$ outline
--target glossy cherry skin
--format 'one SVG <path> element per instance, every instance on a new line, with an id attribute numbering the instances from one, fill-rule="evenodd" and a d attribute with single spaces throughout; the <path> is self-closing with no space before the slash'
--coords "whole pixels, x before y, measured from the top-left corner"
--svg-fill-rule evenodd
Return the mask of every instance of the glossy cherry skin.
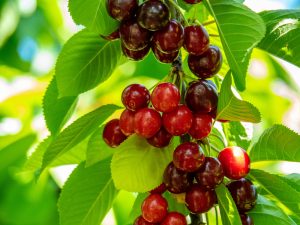
<path id="1" fill-rule="evenodd" d="M 243 178 L 242 179 L 230 182 L 227 186 L 227 187 L 230 192 L 235 203 L 237 207 L 240 212 L 247 212 L 249 211 L 255 206 L 257 198 L 257 192 L 256 188 L 252 183 L 250 180 Z"/>
<path id="2" fill-rule="evenodd" d="M 205 28 L 203 26 L 199 25 L 193 25 L 184 28 L 184 48 L 191 54 L 196 55 L 200 55 L 204 53 L 204 52 L 208 50 L 210 41 L 209 40 L 209 35 Z"/>
<path id="3" fill-rule="evenodd" d="M 134 129 L 135 133 L 143 137 L 148 138 L 149 138 L 153 136 L 160 130 L 162 123 L 160 114 L 155 110 L 151 108 L 143 108 L 136 112 L 136 113 L 134 117 Z"/>
<path id="4" fill-rule="evenodd" d="M 176 212 L 169 212 L 166 216 L 161 224 L 162 225 L 187 225 L 187 222 L 185 216 L 180 213 Z"/>
<path id="5" fill-rule="evenodd" d="M 218 100 L 218 95 L 216 87 L 212 81 L 208 80 L 202 80 L 202 79 L 197 81 L 191 82 L 187 90 L 185 98 L 185 101 L 187 105 L 193 112 L 198 113 L 208 113 L 216 109 L 217 108 Z"/>
<path id="6" fill-rule="evenodd" d="M 190 54 L 188 57 L 188 64 L 190 69 L 194 74 L 200 78 L 205 79 L 209 78 L 215 75 L 221 68 L 223 59 L 222 58 L 222 54 L 220 50 L 217 46 L 210 46 L 203 54 L 198 56 Z"/>
<path id="7" fill-rule="evenodd" d="M 122 132 L 119 125 L 119 121 L 118 119 L 114 119 L 110 121 L 105 125 L 102 136 L 105 142 L 105 143 L 111 147 L 116 147 L 120 145 L 127 137 Z"/>
<path id="8" fill-rule="evenodd" d="M 202 150 L 198 144 L 193 142 L 186 142 L 182 144 L 181 144 L 177 147 L 173 153 L 173 162 L 177 169 L 181 170 L 185 172 L 194 172 L 200 168 L 203 164 L 205 160 L 205 156 Z"/>
<path id="9" fill-rule="evenodd" d="M 166 186 L 168 191 L 175 194 L 184 193 L 189 188 L 193 181 L 193 177 L 192 174 L 179 170 L 174 166 L 173 162 L 171 162 L 164 171 L 163 180 Z"/>
<path id="10" fill-rule="evenodd" d="M 154 46 L 152 46 L 152 50 L 154 55 L 155 55 L 155 57 L 159 62 L 164 63 L 171 63 L 178 57 L 179 53 L 179 51 L 170 53 L 164 53 L 159 50 Z"/>
<path id="11" fill-rule="evenodd" d="M 180 100 L 180 93 L 178 89 L 174 84 L 167 82 L 163 83 L 161 83 L 156 86 L 153 91 L 151 95 L 151 100 L 153 107 L 157 110 L 161 112 L 170 112 L 177 108 L 179 104 Z"/>
<path id="12" fill-rule="evenodd" d="M 116 30 L 107 36 L 101 35 L 99 36 L 106 40 L 111 41 L 115 40 L 120 38 L 119 29 Z"/>
<path id="13" fill-rule="evenodd" d="M 141 208 L 142 210 L 142 215 L 145 220 L 152 223 L 158 223 L 162 221 L 167 214 L 168 210 L 168 204 L 166 199 L 159 194 L 150 194 L 144 201 Z"/>
<path id="14" fill-rule="evenodd" d="M 124 134 L 127 136 L 128 136 L 134 133 L 134 118 L 135 112 L 131 111 L 132 110 L 125 109 L 122 113 L 120 117 L 119 125 L 122 132 Z"/>
<path id="15" fill-rule="evenodd" d="M 175 20 L 171 20 L 163 29 L 159 30 L 154 33 L 152 42 L 156 47 L 156 48 L 162 52 L 167 53 L 178 52 L 181 47 L 182 47 L 184 38 L 184 29 L 180 23 Z"/>
<path id="16" fill-rule="evenodd" d="M 143 60 L 148 54 L 150 50 L 150 46 L 149 45 L 147 46 L 143 49 L 135 51 L 127 49 L 122 43 L 121 45 L 122 51 L 125 56 L 129 59 L 131 60 L 138 61 Z"/>
<path id="17" fill-rule="evenodd" d="M 167 25 L 170 19 L 170 14 L 168 6 L 161 1 L 159 0 L 149 0 L 147 1 L 146 1 L 142 4 L 140 6 L 137 13 L 137 20 L 140 26 L 148 30 L 152 31 L 156 31 L 161 29 Z"/>
<path id="18" fill-rule="evenodd" d="M 206 157 L 203 166 L 195 173 L 195 177 L 197 181 L 199 184 L 207 189 L 213 189 L 220 184 L 221 184 L 224 178 L 224 172 L 222 166 L 220 162 L 217 158 L 210 157 Z"/>
<path id="19" fill-rule="evenodd" d="M 244 214 L 240 214 L 240 218 L 241 218 L 242 225 L 254 225 L 254 223 L 252 219 L 249 215 Z"/>
<path id="20" fill-rule="evenodd" d="M 187 106 L 183 105 L 179 105 L 177 108 L 172 111 L 168 113 L 164 113 L 162 118 L 163 120 L 163 124 L 166 130 L 171 134 L 175 136 L 179 136 L 184 134 L 188 132 L 191 127 L 192 123 L 193 116 L 192 113 Z"/>
<path id="21" fill-rule="evenodd" d="M 138 0 L 108 0 L 108 11 L 111 17 L 112 17 L 117 20 L 122 21 L 122 20 L 130 18 L 133 14 L 134 15 L 138 7 Z"/>
<path id="22" fill-rule="evenodd" d="M 155 223 L 151 223 L 147 221 L 141 216 L 137 217 L 139 218 L 135 218 L 137 219 L 135 220 L 133 225 L 157 225 Z"/>
<path id="23" fill-rule="evenodd" d="M 212 118 L 211 116 L 207 114 L 202 114 L 198 113 L 193 115 L 193 120 L 192 125 L 188 133 L 195 139 L 200 140 L 208 136 L 210 133 L 212 129 L 213 124 L 212 123 Z"/>
<path id="24" fill-rule="evenodd" d="M 150 94 L 148 90 L 145 86 L 138 84 L 131 84 L 124 89 L 122 93 L 122 102 L 124 106 L 128 109 L 132 111 L 135 111 L 142 108 L 147 107 L 150 101 Z"/>
<path id="25" fill-rule="evenodd" d="M 165 184 L 163 183 L 157 187 L 149 192 L 152 194 L 163 194 L 167 189 Z"/>
<path id="26" fill-rule="evenodd" d="M 213 206 L 216 201 L 216 195 L 214 190 L 208 190 L 198 184 L 193 184 L 188 190 L 186 193 L 185 202 L 186 200 L 186 205 L 190 212 L 199 214 L 200 213 L 204 213 L 210 210 Z"/>
<path id="27" fill-rule="evenodd" d="M 122 43 L 127 49 L 135 51 L 141 50 L 145 48 L 149 45 L 151 38 L 151 33 L 147 30 L 139 26 L 135 19 L 129 19 L 131 20 L 126 20 L 122 22 L 119 29 L 120 33 L 120 36 Z"/>
<path id="28" fill-rule="evenodd" d="M 172 138 L 172 135 L 165 130 L 164 127 L 161 127 L 159 131 L 153 136 L 147 139 L 147 142 L 153 146 L 158 148 L 162 148 L 168 146 Z"/>
<path id="29" fill-rule="evenodd" d="M 221 163 L 223 167 L 225 176 L 231 179 L 236 180 L 240 179 L 244 177 L 249 173 L 250 169 L 250 159 L 246 151 L 241 148 L 236 146 L 231 146 L 233 147 L 228 147 L 224 149 L 219 153 L 218 158 Z"/>
<path id="30" fill-rule="evenodd" d="M 196 4 L 202 2 L 202 0 L 184 0 L 186 3 L 191 4 Z"/>

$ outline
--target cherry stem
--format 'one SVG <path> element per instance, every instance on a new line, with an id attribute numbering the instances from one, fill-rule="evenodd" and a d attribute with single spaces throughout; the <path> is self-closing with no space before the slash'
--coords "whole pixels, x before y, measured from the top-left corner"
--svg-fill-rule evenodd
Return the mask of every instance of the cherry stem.
<path id="1" fill-rule="evenodd" d="M 214 20 L 210 20 L 212 21 L 207 21 L 202 23 L 203 26 L 207 26 L 211 24 L 213 24 L 217 21 Z"/>
<path id="2" fill-rule="evenodd" d="M 216 206 L 214 207 L 215 211 L 216 223 L 216 225 L 220 224 L 219 223 L 219 217 L 218 219 L 219 216 L 217 207 Z"/>
<path id="3" fill-rule="evenodd" d="M 215 137 L 221 141 L 225 149 L 226 145 L 222 138 L 219 136 L 215 134 L 210 133 L 212 134 L 209 135 Z"/>
<path id="4" fill-rule="evenodd" d="M 177 0 L 167 0 L 166 2 L 170 8 L 172 8 L 176 10 L 176 15 L 175 19 L 176 19 L 181 22 L 183 22 L 184 27 L 185 26 L 188 25 L 188 22 L 184 16 L 182 12 L 180 7 L 179 6 L 178 7 Z"/>
<path id="5" fill-rule="evenodd" d="M 209 222 L 208 213 L 205 213 L 206 223 L 208 225 L 209 225 Z"/>
<path id="6" fill-rule="evenodd" d="M 210 144 L 211 149 L 212 149 L 218 153 L 220 153 L 220 149 L 219 151 L 215 146 L 211 145 Z"/>
<path id="7" fill-rule="evenodd" d="M 212 37 L 221 37 L 217 34 L 210 34 L 212 33 L 208 34 Z"/>

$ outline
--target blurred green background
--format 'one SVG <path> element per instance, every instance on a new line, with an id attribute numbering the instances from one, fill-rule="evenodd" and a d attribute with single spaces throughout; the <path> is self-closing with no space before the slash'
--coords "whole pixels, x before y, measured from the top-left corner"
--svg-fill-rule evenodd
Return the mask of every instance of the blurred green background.
<path id="1" fill-rule="evenodd" d="M 37 183 L 33 173 L 26 172 L 22 169 L 27 158 L 33 151 L 39 141 L 47 137 L 48 133 L 43 117 L 42 106 L 42 98 L 48 84 L 52 77 L 56 59 L 63 45 L 73 33 L 77 32 L 81 27 L 74 24 L 68 12 L 68 2 L 64 0 L 0 0 L 0 225 L 58 225 L 58 213 L 55 205 L 60 192 L 60 188 L 73 167 L 64 167 L 57 170 L 51 170 L 49 174 L 44 174 Z M 254 126 L 246 124 L 250 136 L 254 140 L 267 128 L 276 123 L 282 123 L 300 133 L 300 85 L 299 68 L 269 56 L 261 51 L 255 50 L 249 68 L 249 75 L 247 79 L 247 90 L 241 94 L 243 98 L 254 104 L 262 114 L 262 123 Z M 100 105 L 111 103 L 120 104 L 120 96 L 123 88 L 129 83 L 138 82 L 150 87 L 160 78 L 164 77 L 168 71 L 169 66 L 157 63 L 151 55 L 143 62 L 138 64 L 130 62 L 119 67 L 110 79 L 92 91 L 81 95 L 75 114 L 73 118 L 80 116 Z M 274 8 L 299 8 L 300 2 L 292 0 L 286 1 L 258 1 L 250 0 L 244 2 L 255 11 Z M 129 212 L 129 208 L 121 203 L 128 200 L 131 205 L 134 199 L 122 191 L 115 204 L 120 207 L 114 211 L 114 215 L 118 215 L 116 223 L 122 225 L 122 220 Z M 290 172 L 291 164 L 281 164 L 281 170 Z M 112 221 L 108 219 L 103 224 L 113 225 Z M 300 172 L 297 167 L 293 167 L 293 172 Z"/>

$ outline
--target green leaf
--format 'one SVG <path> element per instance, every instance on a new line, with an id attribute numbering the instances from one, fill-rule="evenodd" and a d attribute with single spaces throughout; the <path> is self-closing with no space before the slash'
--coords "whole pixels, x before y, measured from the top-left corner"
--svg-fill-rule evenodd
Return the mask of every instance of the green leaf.
<path id="1" fill-rule="evenodd" d="M 173 147 L 172 142 L 168 147 L 159 149 L 149 145 L 147 141 L 143 138 L 139 137 L 136 135 L 132 135 L 117 148 L 115 150 L 112 161 L 111 167 L 112 173 L 112 177 L 117 188 L 132 192 L 146 192 L 158 186 L 162 183 L 162 179 L 163 173 L 167 165 L 171 162 L 172 158 Z"/>
<path id="2" fill-rule="evenodd" d="M 141 215 L 141 206 L 144 200 L 149 194 L 150 193 L 139 193 L 136 198 L 132 208 L 129 216 L 129 220 L 127 224 L 130 225 L 128 224 L 132 225 L 134 221 L 137 217 Z"/>
<path id="3" fill-rule="evenodd" d="M 50 83 L 45 93 L 43 100 L 43 105 L 44 115 L 46 122 L 46 124 L 49 130 L 53 135 L 57 134 L 68 120 L 72 114 L 76 106 L 78 98 L 73 96 L 68 97 L 58 98 L 59 94 L 58 91 L 55 76 Z"/>
<path id="4" fill-rule="evenodd" d="M 257 109 L 257 108 L 250 103 L 239 99 L 234 95 L 231 89 L 231 82 L 232 84 L 231 78 L 230 71 L 225 77 L 222 83 L 221 90 L 219 96 L 217 112 L 217 120 L 242 121 L 246 122 L 259 123 L 261 120 L 260 112 Z"/>
<path id="5" fill-rule="evenodd" d="M 107 159 L 87 168 L 84 167 L 84 163 L 80 164 L 73 172 L 64 186 L 59 199 L 58 205 L 60 216 L 60 225 L 85 225 L 100 224 L 103 219 L 111 207 L 114 200 L 118 192 L 114 186 L 111 178 L 110 169 L 110 162 L 111 158 Z"/>
<path id="6" fill-rule="evenodd" d="M 296 190 L 286 178 L 277 175 L 271 174 L 261 170 L 253 169 L 250 172 L 250 177 L 254 180 L 261 185 L 261 187 L 271 195 L 273 196 L 296 215 L 296 216 L 300 218 L 300 206 L 299 202 L 300 196 L 300 192 Z"/>
<path id="7" fill-rule="evenodd" d="M 221 184 L 215 189 L 217 194 L 219 206 L 220 208 L 221 217 L 223 225 L 242 225 L 238 211 L 234 202 L 232 198 L 230 193 L 224 184 Z"/>
<path id="8" fill-rule="evenodd" d="M 93 88 L 108 79 L 120 61 L 122 56 L 119 41 L 107 41 L 102 39 L 97 35 L 85 29 L 74 35 L 65 45 L 57 60 L 56 69 L 56 74 L 57 84 L 60 96 L 76 96 Z"/>
<path id="9" fill-rule="evenodd" d="M 299 46 L 300 38 L 299 34 L 300 30 L 300 21 L 299 23 L 300 15 L 300 10 L 274 10 L 272 11 L 265 11 L 260 13 L 260 15 L 266 24 L 267 30 L 265 38 L 261 42 L 258 47 L 274 55 L 298 66 L 300 66 L 300 59 Z"/>
<path id="10" fill-rule="evenodd" d="M 246 83 L 245 79 L 252 49 L 259 43 L 264 36 L 265 32 L 265 26 L 263 20 L 254 12 L 242 4 L 235 1 L 221 0 L 205 0 L 204 2 L 206 6 L 210 11 L 216 22 L 227 59 L 233 74 L 236 86 L 241 91 L 245 90 Z"/>
<path id="11" fill-rule="evenodd" d="M 184 203 L 179 203 L 171 193 L 167 191 L 167 192 L 164 193 L 164 197 L 167 199 L 168 203 L 168 210 L 171 211 L 175 211 L 180 213 L 186 216 L 190 213 L 188 209 L 187 208 Z"/>
<path id="12" fill-rule="evenodd" d="M 104 105 L 78 119 L 59 134 L 55 140 L 50 144 L 45 153 L 43 161 L 42 169 L 51 164 L 53 161 L 67 152 L 86 138 L 92 133 L 114 112 L 121 107 L 114 105 Z"/>
<path id="13" fill-rule="evenodd" d="M 286 176 L 286 179 L 290 181 L 291 182 L 293 187 L 296 188 L 297 191 L 300 192 L 300 174 L 296 173 L 292 173 L 294 174 L 290 174 Z"/>
<path id="14" fill-rule="evenodd" d="M 104 35 L 108 35 L 117 29 L 119 25 L 118 21 L 109 16 L 107 9 L 107 0 L 84 0 L 86 1 L 78 0 L 69 0 L 69 10 L 74 21 L 78 24 L 85 26 L 96 33 Z"/>
<path id="15" fill-rule="evenodd" d="M 300 136 L 293 131 L 286 127 L 282 125 L 275 125 L 264 132 L 260 137 L 257 143 L 255 143 L 250 152 L 250 157 L 252 162 L 259 161 L 272 161 L 276 160 L 285 161 L 300 162 Z"/>

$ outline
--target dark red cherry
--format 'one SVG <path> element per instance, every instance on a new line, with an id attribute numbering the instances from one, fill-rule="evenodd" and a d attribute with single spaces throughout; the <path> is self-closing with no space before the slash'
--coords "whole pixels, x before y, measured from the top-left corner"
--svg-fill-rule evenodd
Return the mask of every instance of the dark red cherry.
<path id="1" fill-rule="evenodd" d="M 116 147 L 118 146 L 127 138 L 122 132 L 119 125 L 119 120 L 117 119 L 113 119 L 106 124 L 103 131 L 103 138 L 107 145 L 108 145 L 111 147 Z"/>
<path id="2" fill-rule="evenodd" d="M 161 112 L 170 112 L 177 108 L 178 107 L 180 100 L 180 93 L 178 89 L 174 84 L 167 82 L 165 83 L 161 83 L 156 86 L 151 95 L 151 100 L 153 107 L 157 110 Z"/>
<path id="3" fill-rule="evenodd" d="M 224 177 L 224 172 L 222 166 L 220 162 L 217 158 L 207 157 L 205 159 L 204 165 L 195 173 L 195 177 L 198 183 L 202 186 L 208 189 L 213 189 L 223 181 Z"/>
<path id="4" fill-rule="evenodd" d="M 128 136 L 134 133 L 134 118 L 135 112 L 131 111 L 127 109 L 125 109 L 122 113 L 120 117 L 120 121 L 119 122 L 120 128 L 123 134 L 126 134 L 124 135 Z"/>
<path id="5" fill-rule="evenodd" d="M 134 15 L 138 7 L 138 0 L 108 0 L 108 11 L 111 17 L 112 17 L 117 20 L 121 21 L 129 18 L 133 16 L 131 15 Z"/>
<path id="6" fill-rule="evenodd" d="M 192 114 L 192 113 L 187 106 L 183 105 L 179 105 L 177 108 L 170 112 L 166 113 L 163 114 L 163 124 L 167 131 L 171 134 L 175 136 L 179 136 L 184 134 L 187 133 L 190 128 L 191 128 L 193 115 Z"/>
<path id="7" fill-rule="evenodd" d="M 254 225 L 254 223 L 252 219 L 249 215 L 244 214 L 240 214 L 240 218 L 241 218 L 242 225 Z"/>
<path id="8" fill-rule="evenodd" d="M 224 149 L 219 153 L 218 158 L 221 163 L 222 164 L 225 176 L 231 179 L 236 180 L 240 179 L 244 177 L 249 173 L 250 169 L 250 159 L 246 151 L 241 148 L 236 146 L 231 146 L 233 147 L 228 147 Z"/>
<path id="9" fill-rule="evenodd" d="M 255 206 L 257 198 L 257 193 L 256 188 L 252 183 L 250 180 L 243 178 L 242 179 L 230 182 L 227 186 L 227 187 L 230 192 L 235 203 L 237 207 L 240 212 L 247 212 L 249 211 Z"/>
<path id="10" fill-rule="evenodd" d="M 186 3 L 191 4 L 196 4 L 202 2 L 202 0 L 184 0 Z"/>
<path id="11" fill-rule="evenodd" d="M 207 51 L 209 47 L 209 35 L 205 28 L 203 26 L 199 25 L 193 25 L 184 28 L 184 48 L 191 54 L 196 55 L 200 55 Z"/>
<path id="12" fill-rule="evenodd" d="M 192 183 L 193 182 L 193 178 L 192 174 L 179 170 L 174 166 L 173 162 L 171 162 L 164 171 L 163 180 L 166 186 L 168 191 L 175 194 L 184 193 Z"/>
<path id="13" fill-rule="evenodd" d="M 168 146 L 172 138 L 172 135 L 165 130 L 164 127 L 161 127 L 159 131 L 153 136 L 147 139 L 147 142 L 153 146 L 158 148 L 162 148 Z"/>
<path id="14" fill-rule="evenodd" d="M 201 55 L 198 56 L 190 54 L 188 57 L 188 64 L 190 69 L 194 74 L 200 78 L 205 79 L 209 78 L 216 74 L 220 69 L 222 65 L 222 54 L 220 50 L 217 46 L 210 46 L 207 50 L 206 52 Z"/>
<path id="15" fill-rule="evenodd" d="M 218 95 L 216 87 L 212 81 L 208 80 L 202 80 L 202 79 L 197 81 L 191 82 L 187 90 L 185 98 L 185 101 L 187 105 L 193 112 L 198 113 L 208 113 L 216 109 L 217 108 L 218 100 Z"/>
<path id="16" fill-rule="evenodd" d="M 135 19 L 129 19 L 131 20 L 126 20 L 122 22 L 119 29 L 120 31 L 120 36 L 122 43 L 127 49 L 135 51 L 141 50 L 145 48 L 149 45 L 151 38 L 151 33 L 147 30 L 139 26 Z"/>
<path id="17" fill-rule="evenodd" d="M 162 225 L 187 225 L 187 222 L 185 216 L 183 214 L 176 212 L 169 212 L 166 216 L 161 224 Z"/>
<path id="18" fill-rule="evenodd" d="M 140 26 L 148 30 L 152 31 L 156 31 L 161 29 L 167 25 L 170 19 L 170 15 L 168 6 L 166 4 L 159 0 L 149 0 L 147 1 L 146 1 L 142 4 L 140 6 L 137 13 L 137 19 Z"/>
<path id="19" fill-rule="evenodd" d="M 148 222 L 141 216 L 140 216 L 134 221 L 134 225 L 156 225 L 156 224 Z"/>
<path id="20" fill-rule="evenodd" d="M 157 60 L 162 63 L 171 63 L 178 57 L 179 53 L 179 51 L 170 53 L 164 53 L 159 50 L 154 46 L 152 46 L 152 50 Z"/>
<path id="21" fill-rule="evenodd" d="M 99 36 L 106 40 L 111 41 L 115 40 L 120 38 L 119 29 L 117 29 L 117 30 L 113 32 L 107 36 L 101 35 Z"/>
<path id="22" fill-rule="evenodd" d="M 173 162 L 177 169 L 179 169 L 186 172 L 194 172 L 200 168 L 203 164 L 205 159 L 205 156 L 202 150 L 198 144 L 193 142 L 186 142 L 182 144 L 181 144 L 177 147 L 173 153 Z"/>
<path id="23" fill-rule="evenodd" d="M 132 111 L 135 111 L 142 108 L 147 107 L 150 101 L 150 94 L 148 90 L 145 86 L 138 84 L 131 84 L 125 88 L 122 94 L 122 102 L 126 108 Z"/>
<path id="24" fill-rule="evenodd" d="M 204 138 L 208 136 L 210 133 L 212 129 L 212 117 L 210 116 L 211 115 L 198 113 L 193 115 L 193 120 L 192 125 L 188 133 L 195 139 L 197 139 L 199 140 Z"/>
<path id="25" fill-rule="evenodd" d="M 134 118 L 134 129 L 135 133 L 143 137 L 148 138 L 149 138 L 155 135 L 160 129 L 162 124 L 160 115 L 158 112 L 151 108 L 143 108 L 136 112 Z"/>
<path id="26" fill-rule="evenodd" d="M 144 59 L 148 54 L 150 50 L 150 46 L 149 45 L 143 49 L 135 51 L 127 49 L 122 43 L 121 45 L 122 51 L 124 55 L 128 58 L 132 60 L 137 61 Z"/>
<path id="27" fill-rule="evenodd" d="M 160 195 L 158 194 L 150 194 L 144 201 L 141 208 L 142 210 L 142 215 L 145 220 L 152 223 L 158 223 L 162 221 L 167 214 L 168 208 L 168 204 L 166 199 Z"/>
<path id="28" fill-rule="evenodd" d="M 149 192 L 152 194 L 163 194 L 167 189 L 165 184 L 163 183 L 157 187 Z"/>
<path id="29" fill-rule="evenodd" d="M 175 20 L 171 20 L 163 29 L 159 30 L 154 33 L 152 42 L 158 50 L 159 50 L 164 53 L 167 53 L 178 52 L 181 47 L 182 47 L 184 38 L 184 29 L 180 23 Z"/>

